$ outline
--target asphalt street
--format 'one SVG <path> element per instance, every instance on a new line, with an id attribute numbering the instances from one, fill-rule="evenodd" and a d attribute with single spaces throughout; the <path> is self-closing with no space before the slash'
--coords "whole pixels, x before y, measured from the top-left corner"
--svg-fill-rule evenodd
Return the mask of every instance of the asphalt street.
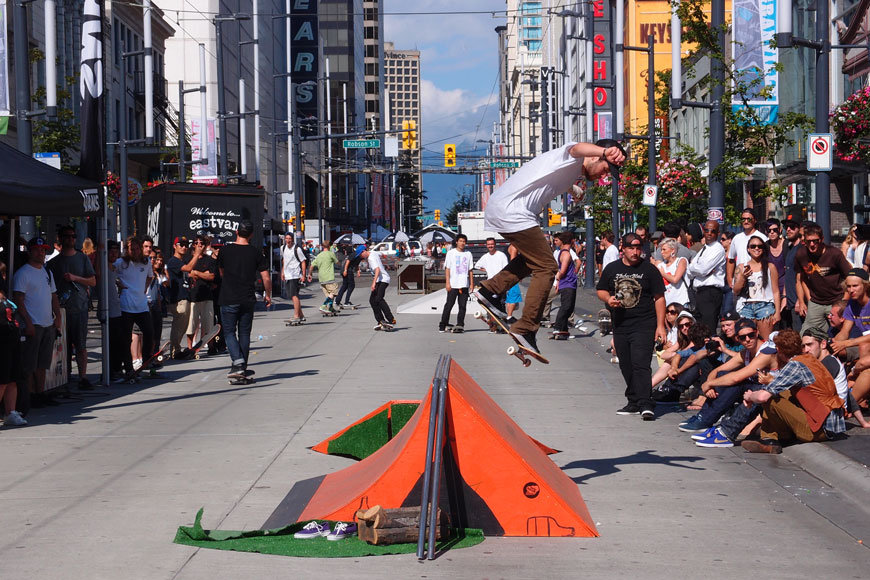
<path id="1" fill-rule="evenodd" d="M 68 579 L 363 578 L 692 578 L 710 576 L 726 578 L 869 577 L 870 554 L 863 541 L 870 541 L 870 476 L 866 467 L 870 436 L 851 428 L 849 441 L 790 447 L 780 456 L 754 456 L 737 449 L 701 449 L 675 427 L 688 415 L 674 407 L 661 407 L 654 423 L 616 415 L 625 388 L 593 321 L 580 337 L 560 343 L 538 338 L 543 352 L 553 363 L 524 369 L 518 360 L 505 354 L 509 339 L 489 334 L 485 325 L 473 319 L 474 305 L 470 304 L 463 335 L 437 333 L 438 314 L 398 314 L 396 333 L 375 332 L 364 277 L 353 296 L 364 308 L 324 319 L 316 310 L 322 299 L 317 285 L 304 289 L 307 324 L 296 328 L 283 325 L 291 307 L 279 298 L 273 311 L 256 313 L 251 360 L 257 382 L 246 386 L 229 385 L 224 377 L 230 360 L 225 356 L 167 364 L 158 380 L 111 387 L 68 399 L 59 407 L 32 410 L 27 428 L 0 428 L 0 578 Z M 192 548 L 172 543 L 178 525 L 191 525 L 198 508 L 205 508 L 203 527 L 232 530 L 259 529 L 295 482 L 344 468 L 349 460 L 313 452 L 308 448 L 390 399 L 422 399 L 442 353 L 450 354 L 529 435 L 562 452 L 550 457 L 578 486 L 601 535 L 595 539 L 491 537 L 476 547 L 446 552 L 434 561 L 419 563 L 414 555 L 343 559 L 302 559 Z M 578 299 L 578 315 L 592 315 L 599 306 L 588 291 Z M 420 296 L 397 294 L 394 285 L 386 296 L 393 309 Z"/>

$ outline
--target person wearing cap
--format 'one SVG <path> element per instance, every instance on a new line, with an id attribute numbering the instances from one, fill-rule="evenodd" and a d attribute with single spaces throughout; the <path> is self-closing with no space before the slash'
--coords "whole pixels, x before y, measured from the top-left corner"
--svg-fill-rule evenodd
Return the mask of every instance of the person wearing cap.
<path id="1" fill-rule="evenodd" d="M 858 359 L 853 372 L 854 376 L 870 367 L 870 274 L 862 268 L 853 268 L 847 274 L 845 280 L 845 290 L 849 297 L 841 312 L 837 312 L 842 319 L 839 330 L 835 334 L 832 345 L 832 352 L 838 355 L 850 348 L 858 347 Z M 837 303 L 830 309 L 833 315 Z"/>
<path id="2" fill-rule="evenodd" d="M 712 329 L 716 329 L 716 323 L 722 307 L 725 285 L 726 252 L 719 241 L 720 226 L 717 220 L 708 220 L 703 227 L 704 244 L 689 264 L 686 275 L 691 279 L 696 298 L 695 302 L 699 319 Z"/>
<path id="3" fill-rule="evenodd" d="M 93 385 L 87 380 L 87 352 L 86 347 L 88 312 L 88 289 L 96 286 L 95 272 L 89 258 L 75 247 L 76 236 L 75 227 L 65 226 L 58 231 L 61 248 L 59 255 L 52 260 L 46 263 L 46 267 L 51 271 L 57 286 L 59 303 L 65 309 L 66 321 L 65 331 L 69 352 L 74 354 L 78 372 L 78 389 L 83 390 L 93 390 Z"/>
<path id="4" fill-rule="evenodd" d="M 841 251 L 837 248 L 825 245 L 822 228 L 813 222 L 806 222 L 803 226 L 803 245 L 795 254 L 795 267 L 797 274 L 797 291 L 798 299 L 795 306 L 797 313 L 805 318 L 802 330 L 816 326 L 826 333 L 829 327 L 827 317 L 833 304 L 842 298 L 846 298 L 842 289 L 842 284 L 846 275 L 852 268 Z M 809 292 L 809 296 L 804 295 L 805 287 Z"/>
<path id="5" fill-rule="evenodd" d="M 214 284 L 218 274 L 216 261 L 210 254 L 208 250 L 210 243 L 208 236 L 198 234 L 193 243 L 193 251 L 189 261 L 182 267 L 182 271 L 188 274 L 191 288 L 189 293 L 190 307 L 190 317 L 186 331 L 190 343 L 194 342 L 198 329 L 201 338 L 212 332 L 215 320 L 214 309 Z M 214 341 L 210 341 L 208 348 L 209 354 L 214 354 Z"/>
<path id="6" fill-rule="evenodd" d="M 596 288 L 598 297 L 612 312 L 614 350 L 626 385 L 625 395 L 628 403 L 616 412 L 620 415 L 640 415 L 645 420 L 655 420 L 654 403 L 652 399 L 652 375 L 650 366 L 655 342 L 659 341 L 663 344 L 666 338 L 664 323 L 665 316 L 664 283 L 659 270 L 648 261 L 641 259 L 642 241 L 635 233 L 627 233 L 622 240 L 623 255 L 621 259 L 608 265 L 603 271 Z"/>
<path id="7" fill-rule="evenodd" d="M 747 406 L 758 405 L 763 408 L 759 439 L 747 438 L 740 444 L 746 452 L 778 454 L 782 452 L 782 444 L 794 440 L 804 442 L 829 440 L 845 433 L 844 400 L 838 395 L 836 383 L 827 369 L 815 356 L 804 352 L 803 344 L 797 332 L 788 329 L 779 333 L 774 339 L 776 346 L 779 371 L 776 377 L 761 389 L 744 393 L 743 400 Z"/>
<path id="8" fill-rule="evenodd" d="M 693 222 L 687 225 L 685 229 L 686 233 L 688 249 L 696 254 L 701 250 L 705 242 L 705 236 L 702 228 L 700 224 Z"/>
<path id="9" fill-rule="evenodd" d="M 342 274 L 343 280 L 335 301 L 340 309 L 347 308 L 354 308 L 355 306 L 351 301 L 351 295 L 355 287 L 355 277 L 360 275 L 360 264 L 362 260 L 362 254 L 365 249 L 365 245 L 361 244 L 352 248 L 346 253 L 345 258 L 342 264 Z M 341 302 L 344 298 L 344 303 Z"/>
<path id="10" fill-rule="evenodd" d="M 53 349 L 56 338 L 62 334 L 60 305 L 56 293 L 56 283 L 53 275 L 45 266 L 45 254 L 51 247 L 43 237 L 36 237 L 27 242 L 28 262 L 16 271 L 13 278 L 13 300 L 17 305 L 25 324 L 22 333 L 25 339 L 21 347 L 21 370 L 27 380 L 19 392 L 19 404 L 25 409 L 27 404 L 20 395 L 30 392 L 30 404 L 34 407 L 57 404 L 45 391 L 46 371 L 50 368 Z M 22 391 L 25 384 L 29 386 L 27 391 Z"/>
<path id="11" fill-rule="evenodd" d="M 300 281 L 305 279 L 307 275 L 308 262 L 304 250 L 295 243 L 295 237 L 291 231 L 284 234 L 284 243 L 281 248 L 281 257 L 282 265 L 280 278 L 283 285 L 284 297 L 292 300 L 294 311 L 293 322 L 302 322 L 304 318 L 299 297 Z"/>
<path id="12" fill-rule="evenodd" d="M 803 323 L 803 319 L 794 311 L 797 300 L 797 280 L 795 266 L 795 259 L 798 249 L 802 246 L 800 224 L 795 220 L 788 217 L 782 221 L 782 225 L 787 246 L 784 264 L 784 305 L 781 312 L 781 328 L 790 328 L 799 330 Z"/>
<path id="13" fill-rule="evenodd" d="M 185 334 L 190 320 L 190 282 L 188 273 L 182 270 L 188 261 L 189 242 L 186 236 L 179 236 L 174 239 L 172 257 L 166 261 L 166 269 L 169 280 L 168 303 L 167 312 L 172 315 L 172 320 L 170 332 L 170 353 L 173 358 L 180 358 L 184 356 L 181 344 L 182 338 Z M 192 345 L 188 340 L 187 349 Z"/>
<path id="14" fill-rule="evenodd" d="M 226 246 L 221 250 L 217 259 L 217 263 L 222 281 L 219 304 L 221 310 L 222 332 L 231 360 L 231 367 L 227 375 L 228 380 L 236 380 L 245 379 L 248 361 L 255 305 L 257 301 L 255 287 L 257 276 L 262 280 L 264 289 L 264 303 L 267 308 L 271 306 L 272 287 L 268 264 L 261 250 L 251 245 L 250 240 L 254 231 L 254 225 L 250 220 L 244 219 L 238 224 L 235 243 Z"/>
<path id="15" fill-rule="evenodd" d="M 519 253 L 507 266 L 491 279 L 484 281 L 475 293 L 478 300 L 500 317 L 508 318 L 502 307 L 503 299 L 508 290 L 527 276 L 532 275 L 521 318 L 511 325 L 511 331 L 525 347 L 538 352 L 535 336 L 540 326 L 541 315 L 557 270 L 557 265 L 540 227 L 540 215 L 555 197 L 574 191 L 578 179 L 596 181 L 609 171 L 616 174 L 625 159 L 625 151 L 616 140 L 600 140 L 594 144 L 573 142 L 547 152 L 526 163 L 491 195 L 485 209 L 485 229 L 499 233 L 517 248 Z"/>
<path id="16" fill-rule="evenodd" d="M 739 406 L 744 392 L 761 389 L 762 383 L 771 381 L 771 371 L 777 369 L 776 348 L 765 348 L 765 342 L 759 339 L 756 321 L 742 318 L 735 323 L 736 336 L 744 348 L 736 357 L 731 358 L 715 369 L 715 376 L 709 376 L 700 389 L 706 399 L 698 413 L 678 426 L 681 431 L 696 434 L 693 438 L 699 447 L 733 447 L 736 439 L 745 427 L 756 417 L 761 409 Z M 714 427 L 718 421 L 720 426 Z"/>

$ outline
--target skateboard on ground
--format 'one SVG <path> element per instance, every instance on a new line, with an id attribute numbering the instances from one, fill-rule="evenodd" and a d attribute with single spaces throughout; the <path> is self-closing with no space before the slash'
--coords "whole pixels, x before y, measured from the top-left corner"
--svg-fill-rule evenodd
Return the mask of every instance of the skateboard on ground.
<path id="1" fill-rule="evenodd" d="M 359 307 L 359 305 L 355 304 L 350 305 L 344 304 L 343 305 L 339 305 L 339 309 L 342 310 L 346 310 L 348 309 L 353 310 L 357 310 Z"/>
<path id="2" fill-rule="evenodd" d="M 612 333 L 612 320 L 610 311 L 607 309 L 601 309 L 598 314 L 598 322 L 600 333 L 603 336 Z"/>
<path id="3" fill-rule="evenodd" d="M 549 339 L 554 340 L 567 340 L 572 337 L 570 331 L 554 331 L 549 333 Z"/>
<path id="4" fill-rule="evenodd" d="M 319 309 L 319 311 L 323 317 L 335 317 L 339 316 L 339 311 L 334 309 L 328 310 Z"/>
<path id="5" fill-rule="evenodd" d="M 131 384 L 141 382 L 142 374 L 147 370 L 156 362 L 161 362 L 165 359 L 168 352 L 169 352 L 171 341 L 166 341 L 153 355 L 143 362 L 142 366 L 137 370 L 133 371 L 126 380 Z M 157 375 L 153 373 L 154 369 L 151 369 L 150 377 L 156 377 Z"/>
<path id="6" fill-rule="evenodd" d="M 297 319 L 293 318 L 295 319 L 290 319 L 283 321 L 285 322 L 285 326 L 300 326 L 304 323 L 303 322 L 304 319 Z"/>
<path id="7" fill-rule="evenodd" d="M 464 331 L 464 327 L 462 326 L 447 326 L 446 330 L 451 333 L 463 333 Z"/>
<path id="8" fill-rule="evenodd" d="M 187 358 L 194 358 L 198 360 L 200 359 L 199 351 L 221 333 L 221 324 L 215 324 L 211 331 L 207 334 L 201 337 L 199 341 L 193 345 Z"/>
<path id="9" fill-rule="evenodd" d="M 477 319 L 482 319 L 492 328 L 493 324 L 509 335 L 516 345 L 507 348 L 507 354 L 514 356 L 520 359 L 525 367 L 530 366 L 531 362 L 530 357 L 543 364 L 549 364 L 549 360 L 536 352 L 527 348 L 521 344 L 515 335 L 507 328 L 502 320 L 488 309 L 485 305 L 479 303 L 477 304 L 484 310 L 475 312 L 474 317 Z"/>
<path id="10" fill-rule="evenodd" d="M 232 377 L 228 377 L 228 383 L 231 385 L 241 385 L 252 384 L 256 381 L 253 378 L 255 371 L 247 369 L 243 371 L 244 376 L 242 377 L 236 376 Z"/>
<path id="11" fill-rule="evenodd" d="M 392 324 L 385 322 L 381 322 L 378 326 L 374 327 L 374 330 L 379 331 L 391 332 L 394 330 L 394 326 Z"/>

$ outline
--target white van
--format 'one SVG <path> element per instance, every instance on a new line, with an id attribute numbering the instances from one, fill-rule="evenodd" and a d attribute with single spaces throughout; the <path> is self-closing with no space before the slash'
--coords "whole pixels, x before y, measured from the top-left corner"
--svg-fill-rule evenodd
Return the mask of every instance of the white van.
<path id="1" fill-rule="evenodd" d="M 399 244 L 403 244 L 410 255 L 403 256 L 403 258 L 413 257 L 418 258 L 422 255 L 423 249 L 421 243 L 417 240 L 411 240 L 407 242 L 397 242 L 391 241 L 385 242 L 381 242 L 372 246 L 369 250 L 377 253 L 383 256 L 396 257 L 396 246 Z"/>

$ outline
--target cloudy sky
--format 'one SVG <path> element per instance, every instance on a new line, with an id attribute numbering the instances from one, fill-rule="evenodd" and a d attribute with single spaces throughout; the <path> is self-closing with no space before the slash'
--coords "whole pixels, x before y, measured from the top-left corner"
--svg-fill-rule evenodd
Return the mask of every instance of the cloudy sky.
<path id="1" fill-rule="evenodd" d="M 493 124 L 498 118 L 498 48 L 495 27 L 504 23 L 505 0 L 416 0 L 412 1 L 386 0 L 384 4 L 384 41 L 394 43 L 396 49 L 420 50 L 421 54 L 422 98 L 420 138 L 424 151 L 424 165 L 441 165 L 444 143 L 456 143 L 458 154 L 483 154 L 487 144 L 474 143 L 478 139 L 490 139 Z M 427 197 L 426 210 L 447 209 L 455 198 L 455 192 L 463 190 L 464 184 L 473 182 L 473 176 L 441 176 L 427 173 L 423 178 Z M 427 155 L 438 158 L 426 159 Z"/>

